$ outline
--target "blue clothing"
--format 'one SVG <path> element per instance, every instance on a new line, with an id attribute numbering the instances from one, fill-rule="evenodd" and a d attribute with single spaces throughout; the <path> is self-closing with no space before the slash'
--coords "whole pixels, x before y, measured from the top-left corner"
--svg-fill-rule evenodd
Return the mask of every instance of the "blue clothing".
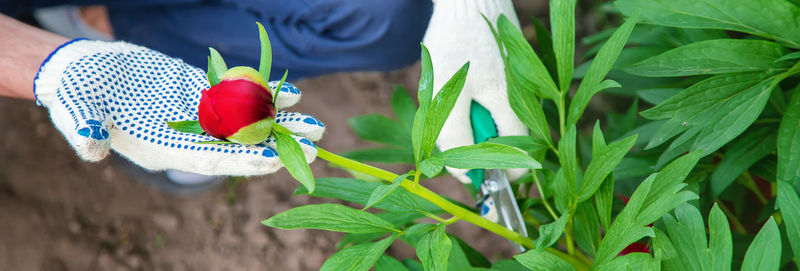
<path id="1" fill-rule="evenodd" d="M 289 80 L 342 71 L 390 71 L 409 65 L 418 59 L 420 50 L 419 43 L 422 39 L 433 9 L 431 0 L 193 0 L 119 0 L 115 1 L 83 0 L 36 0 L 31 2 L 39 6 L 57 4 L 105 4 L 108 8 L 112 26 L 118 39 L 149 47 L 199 67 L 207 67 L 208 47 L 213 47 L 221 53 L 229 66 L 245 65 L 257 67 L 260 53 L 256 22 L 261 22 L 266 28 L 272 45 L 273 61 L 272 80 L 280 79 L 285 69 L 289 69 Z"/>

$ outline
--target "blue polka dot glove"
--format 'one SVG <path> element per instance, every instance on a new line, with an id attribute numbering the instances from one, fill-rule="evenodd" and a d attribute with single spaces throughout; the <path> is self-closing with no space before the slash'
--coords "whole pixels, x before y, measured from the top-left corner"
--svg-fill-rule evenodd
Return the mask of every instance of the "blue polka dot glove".
<path id="1" fill-rule="evenodd" d="M 34 82 L 34 90 L 38 102 L 48 108 L 53 122 L 80 156 L 87 161 L 97 161 L 107 156 L 111 148 L 140 166 L 152 170 L 173 169 L 208 175 L 255 175 L 272 173 L 282 167 L 275 149 L 275 141 L 271 137 L 262 144 L 249 146 L 234 144 L 228 145 L 198 144 L 194 142 L 217 140 L 209 136 L 184 133 L 173 130 L 167 126 L 166 121 L 197 120 L 201 91 L 209 87 L 204 71 L 173 58 L 147 48 L 123 42 L 106 42 L 86 40 L 74 40 L 58 48 L 45 60 Z M 292 131 L 303 150 L 309 163 L 315 159 L 318 150 L 312 142 L 320 139 L 324 131 L 324 124 L 312 117 L 304 114 L 279 111 L 296 103 L 301 95 L 299 90 L 286 82 L 278 93 L 276 122 Z M 278 82 L 270 82 L 270 87 L 275 88 Z"/>

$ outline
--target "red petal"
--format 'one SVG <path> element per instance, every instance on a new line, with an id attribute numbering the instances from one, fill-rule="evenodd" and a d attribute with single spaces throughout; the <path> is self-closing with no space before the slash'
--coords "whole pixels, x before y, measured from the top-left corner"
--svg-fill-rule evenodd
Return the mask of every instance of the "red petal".
<path id="1" fill-rule="evenodd" d="M 260 85 L 247 80 L 225 80 L 203 92 L 198 110 L 200 125 L 208 134 L 214 137 L 223 139 L 236 133 L 240 128 L 261 120 L 267 118 L 271 118 L 275 116 L 275 111 L 272 102 L 272 97 L 271 93 Z"/>

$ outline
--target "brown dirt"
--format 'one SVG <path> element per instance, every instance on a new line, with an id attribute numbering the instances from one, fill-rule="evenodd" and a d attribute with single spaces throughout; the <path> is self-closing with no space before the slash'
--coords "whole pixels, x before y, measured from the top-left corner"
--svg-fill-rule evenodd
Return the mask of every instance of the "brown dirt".
<path id="1" fill-rule="evenodd" d="M 203 194 L 190 197 L 169 196 L 129 178 L 108 159 L 95 163 L 81 161 L 50 122 L 47 111 L 27 101 L 0 98 L 0 265 L 6 270 L 317 270 L 324 260 L 335 252 L 334 245 L 342 234 L 312 230 L 276 230 L 261 225 L 260 221 L 277 213 L 301 205 L 328 201 L 302 196 L 290 196 L 297 183 L 284 170 L 272 175 L 252 178 L 236 186 L 222 186 Z M 415 88 L 419 72 L 417 65 L 398 72 L 339 74 L 297 82 L 298 87 L 305 91 L 304 99 L 293 110 L 315 114 L 329 127 L 320 145 L 335 152 L 339 152 L 364 147 L 366 143 L 357 139 L 347 126 L 346 119 L 358 115 L 377 112 L 389 114 L 389 100 L 393 84 L 400 84 Z M 509 257 L 512 249 L 507 241 L 467 223 L 459 222 L 448 229 L 493 258 Z M 441 178 L 428 184 L 435 189 L 464 202 L 470 201 L 461 185 L 451 178 Z M 339 170 L 331 169 L 321 160 L 311 165 L 316 176 L 348 176 Z M 405 245 L 394 245 L 388 252 L 400 258 L 414 257 L 413 251 Z"/>

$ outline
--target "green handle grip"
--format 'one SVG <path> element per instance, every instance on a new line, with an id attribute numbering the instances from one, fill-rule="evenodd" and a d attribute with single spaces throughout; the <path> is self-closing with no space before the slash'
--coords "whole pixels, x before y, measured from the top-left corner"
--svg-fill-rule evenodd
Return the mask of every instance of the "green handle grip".
<path id="1" fill-rule="evenodd" d="M 472 100 L 470 108 L 470 116 L 473 133 L 474 141 L 475 144 L 484 142 L 490 139 L 498 136 L 496 126 L 490 112 L 485 107 Z M 467 172 L 467 176 L 470 178 L 475 189 L 479 190 L 484 180 L 484 169 L 473 169 Z"/>

